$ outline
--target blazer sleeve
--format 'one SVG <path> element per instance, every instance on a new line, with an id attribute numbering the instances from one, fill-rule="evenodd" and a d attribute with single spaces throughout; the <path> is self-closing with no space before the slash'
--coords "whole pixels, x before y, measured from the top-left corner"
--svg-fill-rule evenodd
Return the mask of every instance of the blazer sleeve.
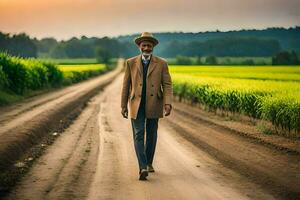
<path id="1" fill-rule="evenodd" d="M 170 104 L 172 106 L 173 89 L 172 85 L 172 81 L 167 62 L 165 61 L 163 65 L 162 76 L 162 80 L 163 94 L 163 98 L 164 104 Z"/>
<path id="2" fill-rule="evenodd" d="M 123 79 L 122 89 L 121 96 L 121 108 L 127 108 L 128 101 L 129 95 L 131 84 L 131 78 L 130 67 L 128 63 L 128 60 L 126 60 L 125 63 L 125 71 Z"/>

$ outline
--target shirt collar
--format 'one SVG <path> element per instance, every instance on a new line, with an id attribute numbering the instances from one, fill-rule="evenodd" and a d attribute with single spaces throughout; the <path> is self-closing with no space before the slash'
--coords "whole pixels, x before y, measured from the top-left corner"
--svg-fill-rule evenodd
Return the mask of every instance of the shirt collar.
<path id="1" fill-rule="evenodd" d="M 149 62 L 150 58 L 151 60 L 152 54 L 148 57 L 148 59 L 145 58 L 143 54 L 142 55 L 142 60 L 148 60 Z"/>

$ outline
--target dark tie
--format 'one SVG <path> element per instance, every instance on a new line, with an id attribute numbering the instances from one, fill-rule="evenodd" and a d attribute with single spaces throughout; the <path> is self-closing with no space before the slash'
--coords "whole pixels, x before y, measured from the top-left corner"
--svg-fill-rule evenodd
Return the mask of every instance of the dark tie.
<path id="1" fill-rule="evenodd" d="M 147 65 L 149 61 L 150 60 L 144 59 L 143 61 L 144 65 Z"/>

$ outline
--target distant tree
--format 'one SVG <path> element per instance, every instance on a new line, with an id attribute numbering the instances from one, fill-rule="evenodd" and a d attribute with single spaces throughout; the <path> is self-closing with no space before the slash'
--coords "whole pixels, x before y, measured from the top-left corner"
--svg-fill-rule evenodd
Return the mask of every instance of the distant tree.
<path id="1" fill-rule="evenodd" d="M 176 64 L 181 65 L 191 65 L 192 63 L 192 62 L 191 58 L 185 56 L 177 55 L 176 58 Z"/>
<path id="2" fill-rule="evenodd" d="M 284 51 L 280 52 L 272 57 L 272 65 L 296 65 L 300 64 L 300 61 L 295 51 L 290 51 L 292 52 L 286 51 Z"/>
<path id="3" fill-rule="evenodd" d="M 108 64 L 110 59 L 111 59 L 113 55 L 111 54 L 109 50 L 105 49 L 104 47 L 98 46 L 95 49 L 95 51 L 97 62 L 102 63 Z"/>
<path id="4" fill-rule="evenodd" d="M 198 65 L 202 65 L 203 64 L 201 58 L 201 56 L 197 56 L 196 59 L 195 64 Z"/>
<path id="5" fill-rule="evenodd" d="M 110 37 L 103 37 L 103 38 L 96 40 L 95 43 L 96 47 L 100 46 L 101 47 L 111 56 L 117 57 L 120 56 L 120 53 L 122 49 L 121 43 L 118 40 L 109 38 Z"/>
<path id="6" fill-rule="evenodd" d="M 64 48 L 62 44 L 60 42 L 60 44 L 56 46 L 52 49 L 51 49 L 49 53 L 50 57 L 55 58 L 67 58 L 67 56 Z"/>
<path id="7" fill-rule="evenodd" d="M 17 34 L 10 36 L 10 34 L 4 34 L 0 32 L 0 51 L 6 52 L 12 55 L 24 57 L 37 57 L 37 48 L 35 44 L 32 39 L 28 38 L 30 37 L 24 33 Z"/>
<path id="8" fill-rule="evenodd" d="M 123 57 L 130 57 L 135 56 L 135 55 L 140 53 L 138 49 L 134 43 L 130 41 L 123 41 L 125 42 L 120 42 L 120 56 Z"/>
<path id="9" fill-rule="evenodd" d="M 255 65 L 255 61 L 254 63 L 253 59 L 247 59 L 243 61 L 240 63 L 243 65 Z"/>
<path id="10" fill-rule="evenodd" d="M 224 65 L 225 64 L 229 65 L 233 63 L 232 62 L 230 58 L 226 58 L 225 61 Z"/>
<path id="11" fill-rule="evenodd" d="M 180 42 L 176 40 L 172 40 L 172 41 L 167 42 L 165 46 L 164 46 L 162 50 L 162 54 L 167 57 L 176 57 L 178 55 L 183 55 L 187 56 L 185 52 L 184 53 L 185 44 L 182 42 Z"/>
<path id="12" fill-rule="evenodd" d="M 75 37 L 72 38 L 64 43 L 64 50 L 68 58 L 90 58 L 95 56 L 94 52 L 95 53 L 93 48 L 89 45 L 82 42 L 82 41 Z"/>
<path id="13" fill-rule="evenodd" d="M 0 51 L 4 51 L 8 48 L 9 44 L 10 37 L 9 34 L 4 33 L 0 32 Z"/>
<path id="14" fill-rule="evenodd" d="M 35 39 L 34 41 L 37 47 L 38 51 L 38 52 L 43 53 L 48 53 L 58 45 L 58 43 L 56 39 L 54 38 L 44 38 L 40 40 Z"/>
<path id="15" fill-rule="evenodd" d="M 216 65 L 217 63 L 217 58 L 214 56 L 207 56 L 205 60 L 205 63 L 211 65 Z"/>
<path id="16" fill-rule="evenodd" d="M 243 57 L 270 56 L 280 52 L 281 48 L 279 41 L 275 39 L 266 39 L 255 37 L 240 37 L 234 36 L 230 37 L 223 37 L 213 38 L 205 40 L 193 40 L 188 42 L 184 41 L 173 41 L 165 44 L 162 48 L 160 53 L 168 57 L 174 57 L 179 54 L 185 56 L 193 56 L 202 55 L 200 56 L 209 55 L 213 55 L 222 57 L 226 56 L 239 57 Z"/>

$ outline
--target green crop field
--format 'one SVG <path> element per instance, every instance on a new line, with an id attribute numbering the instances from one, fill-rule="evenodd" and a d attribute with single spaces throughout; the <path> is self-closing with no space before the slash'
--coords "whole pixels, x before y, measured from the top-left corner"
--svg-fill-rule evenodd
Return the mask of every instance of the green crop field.
<path id="1" fill-rule="evenodd" d="M 76 65 L 85 64 L 96 64 L 97 62 L 96 58 L 59 58 L 61 59 L 55 58 L 57 59 L 53 58 L 39 58 L 39 60 L 47 62 L 51 62 L 53 63 L 66 65 L 69 64 L 78 64 Z"/>
<path id="2" fill-rule="evenodd" d="M 80 65 L 76 64 L 73 64 L 71 65 L 58 65 L 59 69 L 63 71 L 63 72 L 78 71 L 91 71 L 104 70 L 106 66 L 105 64 L 83 64 L 85 65 L 81 64 Z"/>
<path id="3" fill-rule="evenodd" d="M 103 74 L 110 69 L 104 64 L 74 64 L 58 65 L 52 62 L 38 60 L 32 58 L 26 59 L 9 55 L 5 53 L 0 53 L 0 105 L 6 105 L 19 100 L 25 97 L 40 91 L 72 84 L 89 78 L 98 75 Z M 73 61 L 78 63 L 78 60 Z"/>
<path id="4" fill-rule="evenodd" d="M 210 110 L 215 110 L 219 109 L 231 112 L 244 114 L 254 118 L 269 120 L 278 128 L 285 130 L 290 134 L 299 136 L 300 126 L 300 66 L 254 66 L 182 66 L 170 65 L 170 71 L 172 76 L 174 89 L 174 95 L 179 97 L 179 100 L 183 98 L 195 103 L 199 103 L 205 106 Z"/>
<path id="5" fill-rule="evenodd" d="M 104 73 L 107 69 L 105 64 L 68 64 L 64 65 L 57 65 L 58 69 L 62 71 L 64 76 L 64 83 L 66 84 L 75 83 L 86 79 L 90 77 L 98 75 Z"/>

